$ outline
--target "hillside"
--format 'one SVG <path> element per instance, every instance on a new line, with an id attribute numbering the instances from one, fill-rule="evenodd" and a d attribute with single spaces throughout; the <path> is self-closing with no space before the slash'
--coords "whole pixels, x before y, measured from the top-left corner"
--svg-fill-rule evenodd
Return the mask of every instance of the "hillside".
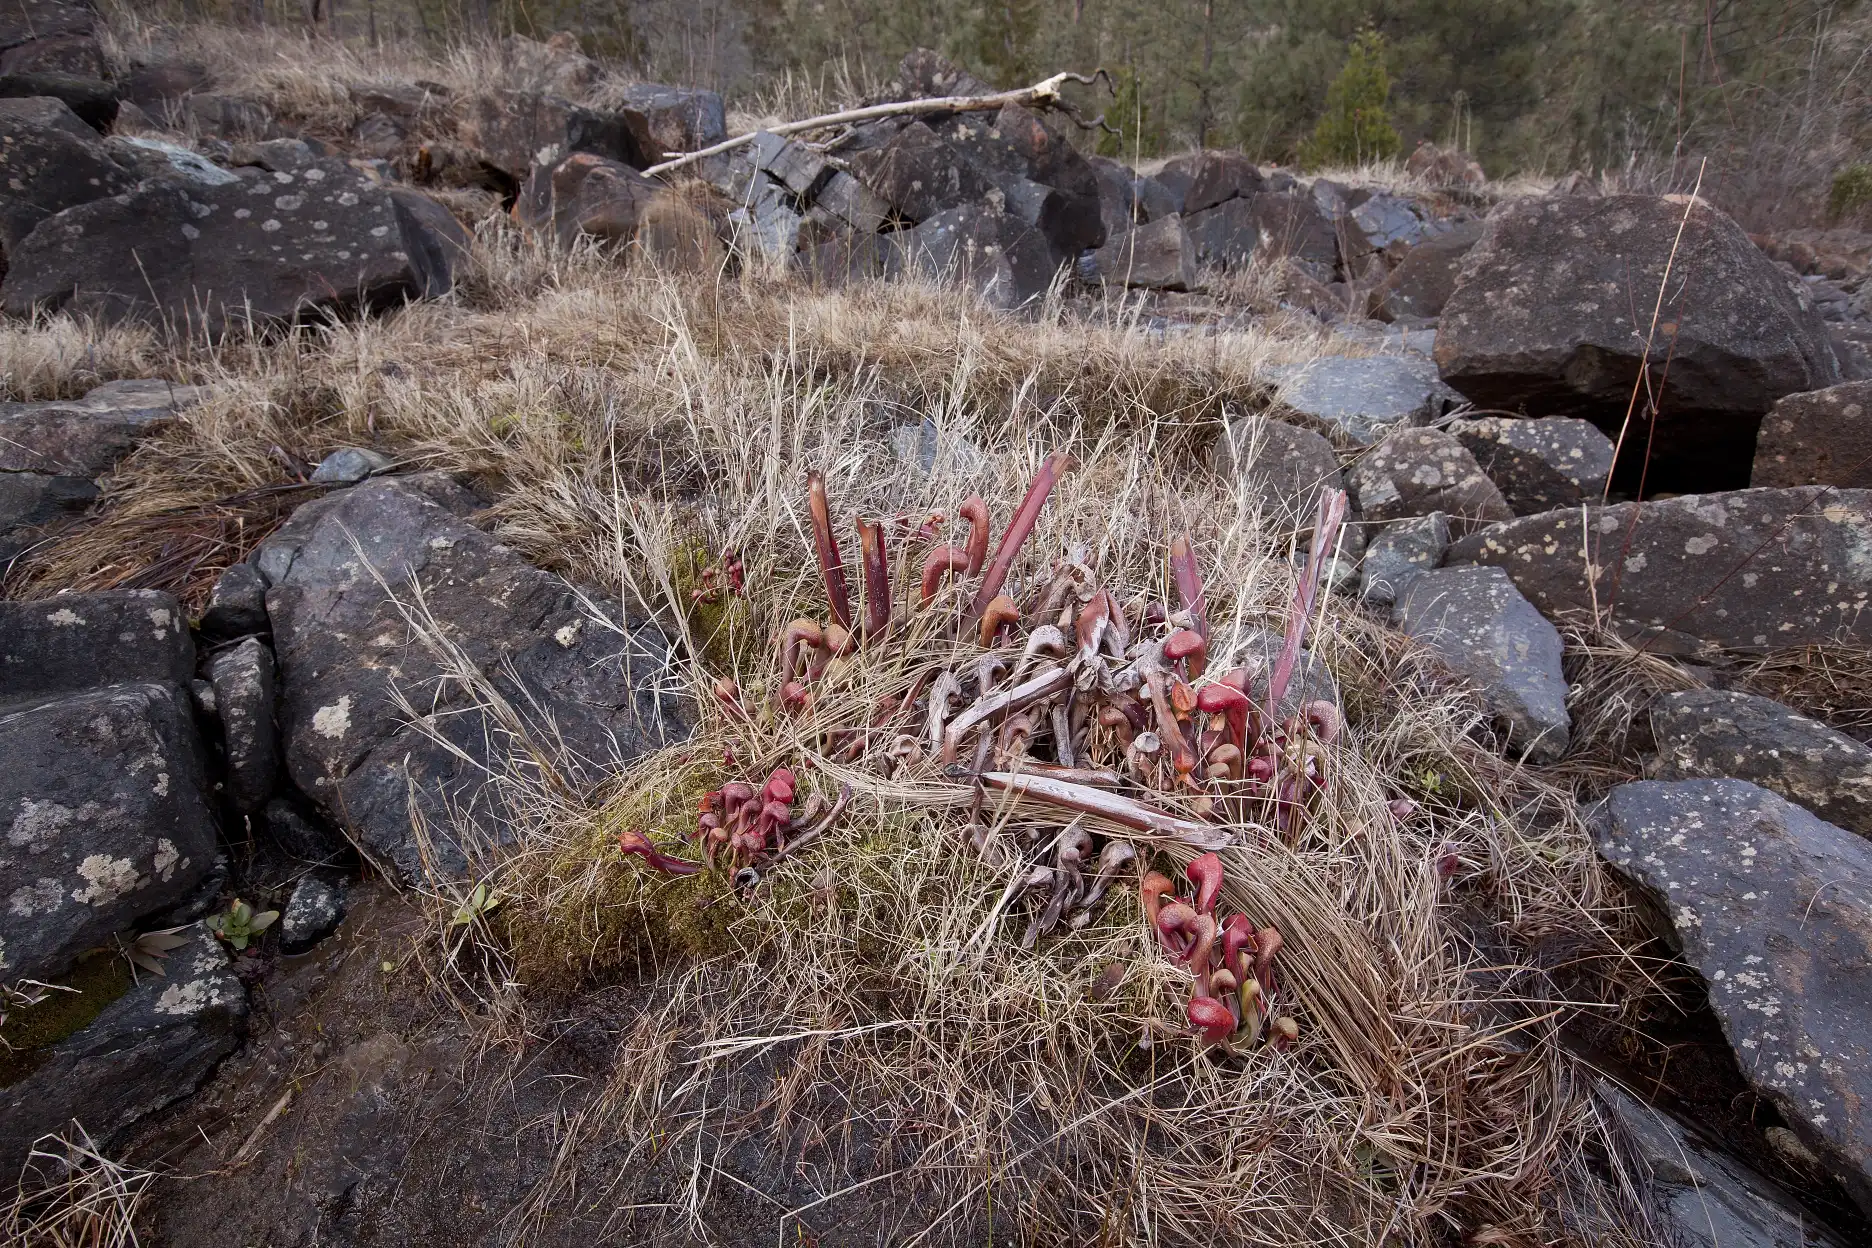
<path id="1" fill-rule="evenodd" d="M 15 0 L 0 4 L 0 576 L 0 1149 L 9 1243 L 236 1243 L 1853 1244 L 1872 1226 L 1866 1090 L 1872 811 L 1872 361 L 1861 289 L 1872 241 L 1846 225 L 1749 232 L 1715 202 L 1610 176 L 1496 176 L 1454 147 L 1322 172 L 1223 146 L 1099 157 L 1082 83 L 1025 90 L 1071 58 L 1004 75 L 919 48 L 837 91 L 723 95 L 574 37 L 420 41 L 327 35 Z"/>

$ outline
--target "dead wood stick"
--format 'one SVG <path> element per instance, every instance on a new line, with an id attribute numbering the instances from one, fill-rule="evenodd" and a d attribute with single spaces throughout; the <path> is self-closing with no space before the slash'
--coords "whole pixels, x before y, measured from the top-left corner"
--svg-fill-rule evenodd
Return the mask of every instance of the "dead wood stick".
<path id="1" fill-rule="evenodd" d="M 768 127 L 765 132 L 783 136 L 888 117 L 995 109 L 1011 103 L 1026 106 L 1053 107 L 1062 103 L 1060 92 L 1065 83 L 1093 84 L 1097 77 L 1063 71 L 1028 87 L 981 96 L 958 96 L 923 98 L 844 111 Z M 643 170 L 647 176 L 659 175 L 750 143 L 761 130 L 728 139 L 698 151 L 683 154 Z"/>
<path id="2" fill-rule="evenodd" d="M 1025 773 L 991 772 L 982 774 L 979 779 L 988 787 L 1107 821 L 1141 832 L 1170 838 L 1202 850 L 1220 849 L 1232 842 L 1229 832 L 1221 827 L 1189 820 L 1110 791 Z"/>

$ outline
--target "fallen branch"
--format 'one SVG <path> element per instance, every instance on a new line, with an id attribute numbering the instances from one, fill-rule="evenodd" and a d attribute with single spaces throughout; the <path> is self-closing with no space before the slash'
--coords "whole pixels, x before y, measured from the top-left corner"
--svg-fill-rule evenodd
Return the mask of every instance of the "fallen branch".
<path id="1" fill-rule="evenodd" d="M 1060 88 L 1069 82 L 1092 85 L 1098 77 L 1064 71 L 1028 87 L 981 96 L 930 97 L 848 110 L 766 128 L 765 132 L 783 136 L 891 117 L 998 109 L 1008 104 L 1047 108 L 1064 106 Z M 648 177 L 666 173 L 695 162 L 751 143 L 759 131 L 754 131 L 654 165 L 643 171 Z"/>
<path id="2" fill-rule="evenodd" d="M 1107 790 L 1026 773 L 988 772 L 979 777 L 986 786 L 1097 818 L 1137 831 L 1175 839 L 1201 850 L 1218 849 L 1231 843 L 1232 838 L 1225 828 L 1189 820 Z"/>

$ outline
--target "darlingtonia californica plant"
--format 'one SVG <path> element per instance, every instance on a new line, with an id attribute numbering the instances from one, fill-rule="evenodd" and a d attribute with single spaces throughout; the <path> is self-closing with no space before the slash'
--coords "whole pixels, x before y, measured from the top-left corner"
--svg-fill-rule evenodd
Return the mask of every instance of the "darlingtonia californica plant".
<path id="1" fill-rule="evenodd" d="M 1165 954 L 1191 971 L 1192 989 L 1186 1012 L 1190 1028 L 1203 1044 L 1232 1051 L 1252 1047 L 1266 1038 L 1281 1047 L 1297 1036 L 1297 1026 L 1290 1017 L 1273 1015 L 1276 987 L 1272 963 L 1283 942 L 1280 931 L 1272 925 L 1259 929 L 1241 912 L 1218 917 L 1217 908 L 1225 876 L 1221 858 L 1212 852 L 1197 857 L 1184 871 L 1194 895 L 1177 896 L 1175 882 L 1158 872 L 1146 873 L 1139 887 L 1143 911 Z"/>
<path id="2" fill-rule="evenodd" d="M 1102 584 L 1083 547 L 1070 548 L 1024 585 L 1009 580 L 1051 492 L 1074 464 L 1058 451 L 1047 457 L 997 541 L 988 504 L 972 496 L 955 509 L 967 535 L 944 541 L 945 520 L 858 518 L 858 595 L 855 603 L 824 480 L 812 473 L 807 498 L 826 617 L 793 619 L 774 635 L 772 675 L 749 685 L 725 676 L 713 686 L 719 707 L 738 720 L 786 719 L 806 748 L 757 788 L 753 779 L 726 784 L 703 799 L 697 832 L 708 860 L 742 870 L 786 854 L 823 832 L 850 797 L 792 815 L 796 776 L 820 759 L 901 780 L 939 780 L 970 785 L 975 793 L 966 839 L 976 851 L 999 860 L 1019 854 L 1028 868 L 1014 886 L 1032 911 L 1022 942 L 1030 947 L 1057 927 L 1088 923 L 1118 874 L 1138 859 L 1133 840 L 1182 842 L 1220 866 L 1212 851 L 1273 837 L 1293 844 L 1331 780 L 1330 746 L 1339 730 L 1339 710 L 1328 701 L 1291 702 L 1288 696 L 1325 562 L 1346 514 L 1344 493 L 1326 492 L 1314 522 L 1311 556 L 1291 602 L 1281 650 L 1268 665 L 1237 635 L 1212 630 L 1203 578 L 1189 539 L 1177 535 L 1168 546 L 1169 603 Z M 1211 932 L 1212 965 L 1202 967 L 1192 1022 L 1205 1037 L 1264 1031 L 1267 1011 L 1243 994 L 1268 993 L 1260 932 Z M 857 712 L 836 676 L 856 665 L 886 685 Z M 990 834 L 989 822 L 1019 812 L 1026 842 Z M 1215 925 L 1200 893 L 1185 909 Z"/>

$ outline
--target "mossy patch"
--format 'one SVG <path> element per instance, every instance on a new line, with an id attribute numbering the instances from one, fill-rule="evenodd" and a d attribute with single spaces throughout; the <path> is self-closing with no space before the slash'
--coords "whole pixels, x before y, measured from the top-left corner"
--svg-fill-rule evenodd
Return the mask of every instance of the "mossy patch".
<path id="1" fill-rule="evenodd" d="M 61 982 L 73 991 L 51 991 L 36 1005 L 8 1007 L 0 1036 L 0 1087 L 9 1086 L 27 1076 L 45 1060 L 49 1049 L 94 1021 L 108 1005 L 124 995 L 134 984 L 128 962 L 111 950 L 95 950 L 81 957 Z"/>
<path id="2" fill-rule="evenodd" d="M 670 559 L 670 585 L 677 599 L 675 606 L 684 613 L 698 660 L 713 674 L 734 674 L 742 661 L 753 659 L 757 644 L 747 597 L 731 593 L 728 579 L 717 554 L 700 540 L 691 540 L 679 546 Z"/>

